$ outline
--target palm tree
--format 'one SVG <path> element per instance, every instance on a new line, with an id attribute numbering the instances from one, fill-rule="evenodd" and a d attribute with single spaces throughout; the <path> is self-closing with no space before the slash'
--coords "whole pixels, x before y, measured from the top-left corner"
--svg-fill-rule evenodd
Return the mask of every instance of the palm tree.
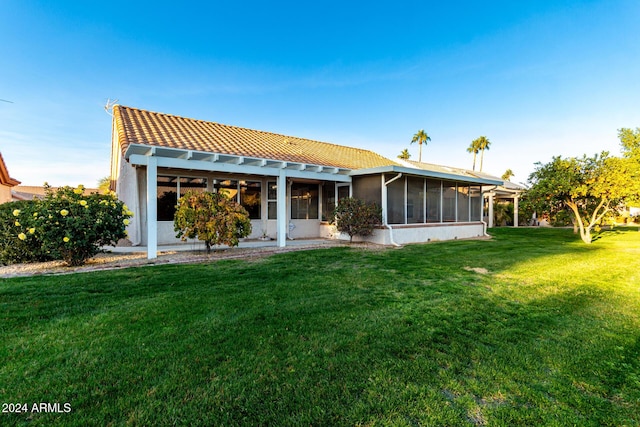
<path id="1" fill-rule="evenodd" d="M 507 169 L 504 174 L 503 174 L 501 178 L 505 181 L 509 181 L 513 176 L 515 176 L 512 170 L 511 169 Z"/>
<path id="2" fill-rule="evenodd" d="M 476 143 L 477 144 L 481 154 L 480 167 L 480 172 L 482 171 L 483 165 L 483 158 L 485 149 L 488 150 L 491 143 L 485 136 L 480 136 L 480 137 L 473 141 L 472 144 Z"/>
<path id="3" fill-rule="evenodd" d="M 473 153 L 473 169 L 475 172 L 476 158 L 477 155 L 480 150 L 479 146 L 477 142 L 479 140 L 473 140 L 467 150 L 468 151 L 466 152 Z"/>
<path id="4" fill-rule="evenodd" d="M 407 149 L 405 148 L 397 157 L 404 160 L 408 160 L 411 156 Z"/>
<path id="5" fill-rule="evenodd" d="M 426 132 L 422 129 L 421 129 L 414 135 L 412 140 L 411 143 L 418 142 L 420 148 L 419 151 L 419 162 L 421 162 L 421 157 L 422 145 L 424 142 L 425 146 L 427 142 L 431 140 L 431 139 Z"/>

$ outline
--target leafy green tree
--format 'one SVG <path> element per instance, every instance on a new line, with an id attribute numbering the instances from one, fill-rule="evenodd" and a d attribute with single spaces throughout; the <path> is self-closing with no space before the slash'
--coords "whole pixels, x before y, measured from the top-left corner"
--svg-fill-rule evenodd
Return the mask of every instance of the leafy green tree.
<path id="1" fill-rule="evenodd" d="M 514 176 L 515 176 L 512 170 L 513 169 L 507 169 L 503 175 L 501 177 L 504 181 L 508 181 Z"/>
<path id="2" fill-rule="evenodd" d="M 592 230 L 599 225 L 605 216 L 618 207 L 626 199 L 638 193 L 640 180 L 638 169 L 629 158 L 610 157 L 606 152 L 593 157 L 571 158 L 554 157 L 552 161 L 546 164 L 536 163 L 536 170 L 529 176 L 530 188 L 526 194 L 527 200 L 535 205 L 538 211 L 553 213 L 566 208 L 570 211 L 578 227 L 581 238 L 585 243 L 592 243 Z"/>
<path id="3" fill-rule="evenodd" d="M 184 240 L 188 238 L 195 238 L 205 242 L 207 253 L 211 251 L 212 245 L 227 245 L 232 247 L 239 245 L 239 239 L 247 236 L 251 233 L 252 227 L 248 212 L 239 204 L 223 193 L 216 193 L 189 191 L 179 199 L 174 221 L 174 229 L 178 232 L 177 236 Z"/>
<path id="4" fill-rule="evenodd" d="M 618 130 L 618 136 L 621 142 L 624 157 L 630 158 L 634 158 L 640 162 L 640 127 L 638 127 L 634 130 L 627 128 L 622 128 Z"/>
<path id="5" fill-rule="evenodd" d="M 411 142 L 412 144 L 416 142 L 419 144 L 419 162 L 421 162 L 422 145 L 424 144 L 426 146 L 428 141 L 431 141 L 431 139 L 426 132 L 422 129 L 420 129 L 416 134 L 415 133 Z"/>
<path id="6" fill-rule="evenodd" d="M 340 200 L 332 215 L 338 231 L 346 233 L 350 236 L 350 242 L 352 242 L 353 236 L 368 236 L 372 234 L 375 228 L 382 223 L 382 211 L 380 207 L 374 204 L 369 204 L 359 199 L 348 197 Z"/>
<path id="7" fill-rule="evenodd" d="M 411 156 L 408 150 L 408 149 L 405 148 L 397 157 L 404 160 L 408 160 Z"/>
<path id="8" fill-rule="evenodd" d="M 472 170 L 476 171 L 475 170 L 477 154 L 479 153 L 480 149 L 478 142 L 478 138 L 477 140 L 472 141 L 470 145 L 467 149 L 467 152 L 472 153 L 473 153 L 473 166 Z"/>

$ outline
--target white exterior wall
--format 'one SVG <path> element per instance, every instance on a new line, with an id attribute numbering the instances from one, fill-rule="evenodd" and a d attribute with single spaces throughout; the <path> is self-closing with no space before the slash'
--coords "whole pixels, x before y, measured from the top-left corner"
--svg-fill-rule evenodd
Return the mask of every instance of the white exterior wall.
<path id="1" fill-rule="evenodd" d="M 364 241 L 384 245 L 399 244 L 422 243 L 432 241 L 438 241 L 473 238 L 484 236 L 484 224 L 473 222 L 471 223 L 435 224 L 415 225 L 401 225 L 392 226 L 392 231 L 387 228 L 377 228 L 370 237 L 363 238 L 359 236 L 354 236 L 353 242 L 362 242 Z M 320 237 L 331 239 L 345 240 L 349 241 L 349 236 L 344 233 L 338 233 L 334 226 L 323 222 L 320 227 Z M 391 232 L 393 233 L 393 243 L 391 238 Z"/>

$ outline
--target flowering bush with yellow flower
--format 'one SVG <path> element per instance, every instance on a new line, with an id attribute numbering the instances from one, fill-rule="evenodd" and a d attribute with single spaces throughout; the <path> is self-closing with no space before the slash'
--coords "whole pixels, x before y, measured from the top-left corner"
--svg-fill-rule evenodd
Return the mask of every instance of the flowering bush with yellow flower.
<path id="1" fill-rule="evenodd" d="M 25 262 L 52 259 L 63 259 L 69 266 L 81 265 L 101 251 L 102 246 L 116 244 L 118 240 L 126 237 L 126 226 L 133 214 L 113 193 L 105 194 L 96 193 L 85 195 L 84 187 L 80 186 L 76 188 L 62 187 L 55 192 L 47 187 L 45 199 L 26 202 L 15 202 L 0 206 L 0 263 Z"/>

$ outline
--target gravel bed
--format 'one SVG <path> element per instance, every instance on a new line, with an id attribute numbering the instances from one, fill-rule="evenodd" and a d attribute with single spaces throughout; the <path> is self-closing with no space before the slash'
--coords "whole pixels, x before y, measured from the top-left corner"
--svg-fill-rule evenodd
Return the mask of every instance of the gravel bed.
<path id="1" fill-rule="evenodd" d="M 78 267 L 68 267 L 61 261 L 56 261 L 0 266 L 0 278 L 21 277 L 39 275 L 55 275 L 94 271 L 119 269 L 131 267 L 157 265 L 192 263 L 199 263 L 225 259 L 258 259 L 272 254 L 329 247 L 349 245 L 346 243 L 332 240 L 321 245 L 315 244 L 290 246 L 283 248 L 274 247 L 254 248 L 233 248 L 214 251 L 208 254 L 204 251 L 173 251 L 159 252 L 157 258 L 153 260 L 148 260 L 145 252 L 121 253 L 102 253 L 89 260 L 85 265 Z M 385 247 L 364 243 L 355 243 L 350 246 L 365 249 L 379 250 Z"/>

